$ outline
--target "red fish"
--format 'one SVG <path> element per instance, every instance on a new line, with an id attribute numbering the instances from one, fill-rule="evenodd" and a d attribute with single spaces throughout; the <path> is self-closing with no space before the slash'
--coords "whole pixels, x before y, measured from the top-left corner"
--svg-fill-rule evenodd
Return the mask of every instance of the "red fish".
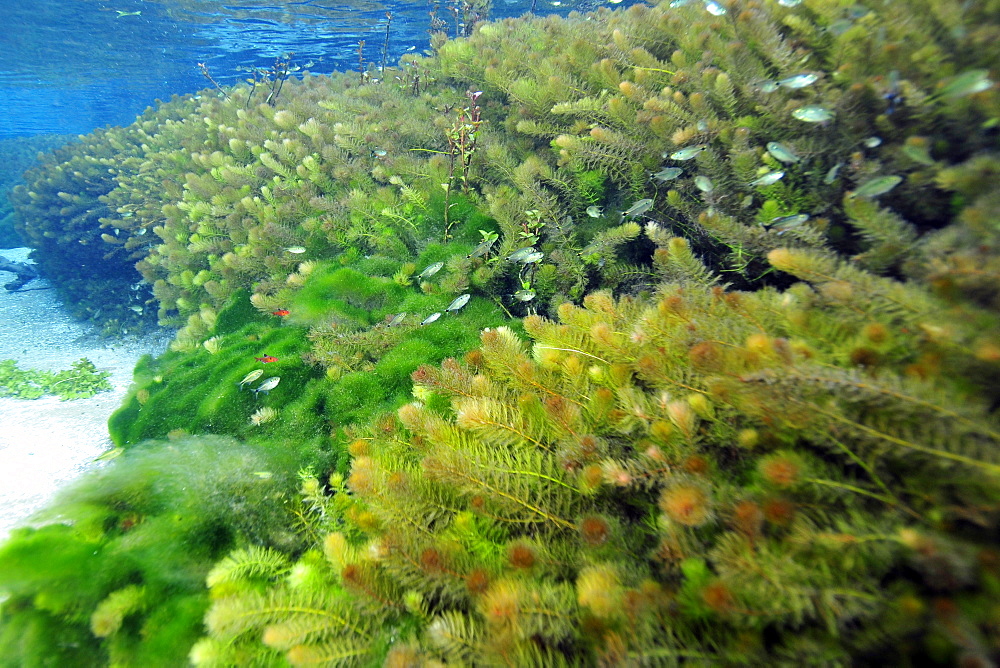
<path id="1" fill-rule="evenodd" d="M 280 317 L 284 317 L 289 315 L 290 311 L 286 309 L 280 309 L 273 312 L 272 311 L 272 315 Z"/>
<path id="2" fill-rule="evenodd" d="M 255 361 L 263 363 L 268 363 L 277 362 L 279 358 L 274 356 L 266 355 L 262 357 L 254 357 Z"/>

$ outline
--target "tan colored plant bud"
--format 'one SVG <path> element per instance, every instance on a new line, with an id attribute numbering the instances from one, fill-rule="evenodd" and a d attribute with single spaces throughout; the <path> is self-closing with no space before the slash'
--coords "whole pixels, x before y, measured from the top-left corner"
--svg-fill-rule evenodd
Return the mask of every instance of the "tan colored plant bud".
<path id="1" fill-rule="evenodd" d="M 684 526 L 693 527 L 700 526 L 708 522 L 711 517 L 711 500 L 705 491 L 699 486 L 689 483 L 681 483 L 664 490 L 660 497 L 659 506 L 666 516 L 675 522 Z"/>

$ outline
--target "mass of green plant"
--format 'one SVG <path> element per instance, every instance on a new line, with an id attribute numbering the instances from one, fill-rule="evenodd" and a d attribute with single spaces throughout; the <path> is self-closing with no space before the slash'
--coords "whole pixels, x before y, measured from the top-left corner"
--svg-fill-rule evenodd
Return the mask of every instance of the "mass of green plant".
<path id="1" fill-rule="evenodd" d="M 8 199 L 9 192 L 17 185 L 21 183 L 24 172 L 35 165 L 42 152 L 54 149 L 70 141 L 72 137 L 57 135 L 40 135 L 34 136 L 0 139 L 0 154 L 5 157 L 0 169 L 0 248 L 17 248 L 26 245 L 17 234 L 14 227 L 14 209 Z"/>
<path id="2" fill-rule="evenodd" d="M 1000 3 L 929 0 L 872 6 L 828 0 L 640 4 L 625 10 L 486 23 L 394 68 L 285 81 L 278 95 L 252 83 L 176 99 L 148 111 L 131 127 L 100 130 L 54 155 L 13 194 L 23 230 L 88 312 L 113 330 L 135 315 L 180 328 L 168 354 L 139 362 L 133 389 L 109 424 L 124 475 L 153 439 L 175 438 L 177 453 L 206 434 L 227 435 L 283 457 L 280 475 L 298 481 L 298 493 L 257 507 L 288 533 L 282 540 L 227 525 L 198 594 L 206 629 L 183 636 L 195 665 L 954 665 L 1000 661 L 1000 387 L 1000 189 L 998 58 Z M 20 651 L 42 656 L 41 638 L 62 637 L 110 664 L 152 655 L 142 616 L 178 606 L 192 590 L 150 587 L 51 610 L 35 602 L 48 565 L 23 562 L 16 607 L 0 629 L 30 628 Z M 93 639 L 80 624 L 106 608 L 127 622 Z M 95 563 L 88 584 L 109 579 L 117 565 Z M 35 534 L 26 533 L 7 544 L 12 555 Z M 164 533 L 162 550 L 176 550 L 177 535 Z M 168 484 L 183 485 L 187 472 L 178 466 Z"/>
<path id="3" fill-rule="evenodd" d="M 90 360 L 83 358 L 71 365 L 70 369 L 57 372 L 31 369 L 20 369 L 16 360 L 0 360 L 0 397 L 13 397 L 21 399 L 36 399 L 49 395 L 59 396 L 63 400 L 88 398 L 112 388 L 109 380 L 110 372 L 99 371 Z"/>
<path id="4" fill-rule="evenodd" d="M 244 444 L 233 438 L 206 435 L 146 443 L 145 447 L 126 452 L 63 491 L 45 513 L 51 523 L 35 528 L 18 528 L 0 550 L 0 570 L 3 574 L 4 618 L 0 630 L 0 666 L 184 665 L 189 648 L 201 632 L 201 619 L 209 602 L 203 582 L 212 565 L 236 545 L 261 544 L 293 552 L 302 541 L 286 523 L 288 509 L 297 506 L 294 452 Z"/>

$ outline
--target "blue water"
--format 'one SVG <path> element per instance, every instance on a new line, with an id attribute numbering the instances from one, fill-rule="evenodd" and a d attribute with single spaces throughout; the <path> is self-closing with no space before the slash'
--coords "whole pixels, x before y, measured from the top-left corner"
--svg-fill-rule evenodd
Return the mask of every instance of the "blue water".
<path id="1" fill-rule="evenodd" d="M 237 0 L 226 3 L 208 0 L 0 0 L 0 139 L 25 135 L 86 133 L 99 126 L 127 124 L 157 99 L 197 91 L 210 85 L 197 64 L 203 62 L 214 79 L 225 86 L 246 77 L 248 68 L 270 68 L 279 55 L 293 53 L 292 64 L 315 73 L 357 69 L 359 40 L 365 40 L 365 60 L 381 63 L 388 11 L 392 16 L 386 61 L 391 64 L 408 51 L 422 52 L 428 48 L 431 4 L 424 1 L 375 2 L 368 0 L 339 3 L 328 0 Z M 566 15 L 571 9 L 589 10 L 602 3 L 598 0 L 535 0 L 535 13 Z M 490 18 L 522 15 L 532 7 L 532 0 L 495 0 Z M 450 35 L 455 35 L 454 2 L 440 2 L 436 14 L 448 23 Z"/>

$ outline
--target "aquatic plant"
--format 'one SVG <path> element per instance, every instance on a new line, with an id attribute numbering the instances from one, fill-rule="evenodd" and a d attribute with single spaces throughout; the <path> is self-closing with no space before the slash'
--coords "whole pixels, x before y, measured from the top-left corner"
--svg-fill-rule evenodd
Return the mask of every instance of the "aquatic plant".
<path id="1" fill-rule="evenodd" d="M 4 618 L 0 630 L 4 665 L 45 665 L 59 659 L 65 665 L 180 665 L 198 633 L 208 600 L 202 584 L 213 563 L 236 546 L 267 546 L 294 550 L 299 540 L 286 529 L 290 520 L 284 508 L 297 483 L 293 458 L 286 451 L 248 446 L 228 437 L 202 436 L 141 445 L 128 451 L 65 490 L 33 528 L 16 529 L 0 550 L 0 588 L 4 593 Z"/>
<path id="2" fill-rule="evenodd" d="M 334 475 L 327 503 L 347 506 L 322 540 L 323 558 L 311 551 L 297 565 L 239 576 L 243 554 L 231 554 L 207 620 L 210 635 L 191 656 L 202 665 L 224 664 L 228 652 L 281 651 L 293 665 L 328 657 L 355 664 L 374 651 L 394 660 L 546 665 L 637 662 L 762 664 L 776 661 L 903 662 L 934 645 L 938 656 L 987 657 L 991 651 L 989 599 L 998 580 L 995 566 L 1000 432 L 986 402 L 965 381 L 994 369 L 967 342 L 979 334 L 979 324 L 950 324 L 948 339 L 916 338 L 907 331 L 938 331 L 946 325 L 945 305 L 923 289 L 872 275 L 816 252 L 777 249 L 770 262 L 807 280 L 784 291 L 737 292 L 718 287 L 681 238 L 665 242 L 669 268 L 685 280 L 661 285 L 653 299 L 614 298 L 603 291 L 559 308 L 560 323 L 529 316 L 527 344 L 506 327 L 484 331 L 479 351 L 414 373 L 416 401 L 356 435 L 346 487 Z M 866 305 L 847 298 L 848 289 L 866 289 Z M 926 360 L 943 356 L 951 363 L 929 369 Z"/>
<path id="3" fill-rule="evenodd" d="M 83 358 L 71 365 L 70 369 L 57 372 L 31 369 L 25 370 L 19 368 L 16 360 L 0 360 L 0 396 L 24 399 L 36 399 L 48 395 L 58 396 L 63 400 L 87 398 L 112 388 L 109 380 L 110 372 L 99 371 L 90 360 Z"/>
<path id="4" fill-rule="evenodd" d="M 246 87 L 176 103 L 156 128 L 143 126 L 144 148 L 125 147 L 101 224 L 127 239 L 103 240 L 134 261 L 153 291 L 162 322 L 183 326 L 169 354 L 138 366 L 135 391 L 110 424 L 117 444 L 188 430 L 234 433 L 289 453 L 306 471 L 290 524 L 307 551 L 238 545 L 207 577 L 214 602 L 190 659 L 201 665 L 328 662 L 567 664 L 676 663 L 881 663 L 986 661 L 998 653 L 992 601 L 997 590 L 998 350 L 995 130 L 1000 102 L 994 79 L 998 29 L 988 7 L 929 0 L 916 10 L 813 2 L 680 3 L 484 25 L 359 86 L 356 74 L 286 82 L 277 105 L 241 103 Z M 123 586 L 106 607 L 134 611 L 142 592 Z M 503 314 L 526 317 L 527 342 L 501 323 Z"/>

